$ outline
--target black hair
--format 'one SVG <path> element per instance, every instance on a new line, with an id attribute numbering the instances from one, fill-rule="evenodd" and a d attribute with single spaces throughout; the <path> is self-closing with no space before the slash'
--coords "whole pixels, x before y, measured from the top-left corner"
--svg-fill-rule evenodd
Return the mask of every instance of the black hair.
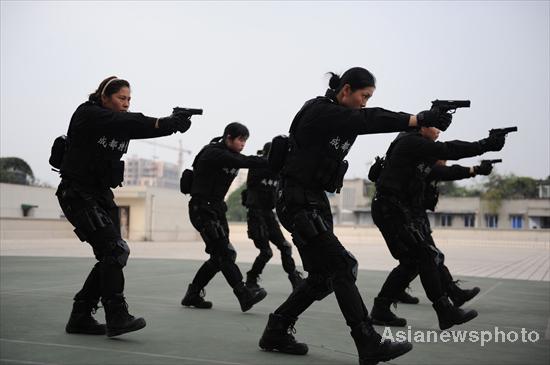
<path id="1" fill-rule="evenodd" d="M 95 103 L 101 105 L 101 96 L 104 95 L 108 97 L 118 92 L 121 88 L 126 87 L 130 88 L 130 85 L 128 81 L 121 79 L 119 79 L 115 76 L 110 76 L 102 81 L 99 85 L 96 91 L 90 94 L 88 100 Z"/>
<path id="2" fill-rule="evenodd" d="M 359 67 L 355 67 L 349 69 L 341 76 L 332 72 L 328 72 L 331 76 L 329 83 L 329 88 L 337 93 L 343 88 L 345 84 L 349 84 L 352 92 L 367 87 L 376 87 L 376 80 L 373 74 L 367 70 L 363 68 Z"/>
<path id="3" fill-rule="evenodd" d="M 238 138 L 236 137 L 241 137 L 248 138 L 250 134 L 248 128 L 244 125 L 240 123 L 236 122 L 234 122 L 227 125 L 224 130 L 222 138 L 225 139 L 229 136 L 231 136 L 231 139 Z"/>

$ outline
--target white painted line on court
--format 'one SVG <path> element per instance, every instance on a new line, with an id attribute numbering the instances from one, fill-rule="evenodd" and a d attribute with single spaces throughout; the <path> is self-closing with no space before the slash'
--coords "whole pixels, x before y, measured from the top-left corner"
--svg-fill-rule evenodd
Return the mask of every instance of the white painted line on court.
<path id="1" fill-rule="evenodd" d="M 0 358 L 0 363 L 8 363 L 19 364 L 38 365 L 59 365 L 55 363 L 33 362 L 35 361 L 32 361 L 18 360 L 12 359 Z"/>
<path id="2" fill-rule="evenodd" d="M 29 289 L 17 289 L 9 290 L 11 289 L 0 291 L 0 294 L 9 294 L 30 292 L 37 291 L 48 291 L 52 289 L 64 288 L 73 287 L 80 287 L 84 284 L 85 277 L 84 280 L 80 282 L 69 284 L 65 284 L 56 286 L 35 288 Z M 141 276 L 131 277 L 131 279 L 126 278 L 126 282 L 131 281 L 139 281 L 142 279 L 150 279 L 163 278 L 173 276 L 183 276 L 182 272 L 177 274 L 169 274 L 150 276 Z"/>
<path id="3" fill-rule="evenodd" d="M 37 345 L 55 347 L 69 348 L 74 349 L 93 350 L 97 350 L 109 352 L 137 355 L 153 357 L 160 358 L 167 358 L 181 360 L 210 363 L 217 364 L 240 365 L 246 365 L 242 363 L 229 362 L 210 359 L 207 359 L 169 355 L 141 352 L 132 351 L 116 350 L 111 349 L 107 348 L 97 347 L 93 347 L 77 345 L 72 345 L 53 343 L 36 342 L 34 341 L 17 340 L 2 338 L 0 338 L 0 341 L 15 343 Z"/>

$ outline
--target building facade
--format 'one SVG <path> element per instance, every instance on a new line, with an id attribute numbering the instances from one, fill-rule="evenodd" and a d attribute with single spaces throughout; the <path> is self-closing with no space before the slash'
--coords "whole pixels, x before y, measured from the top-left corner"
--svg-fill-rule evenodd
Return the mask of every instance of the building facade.
<path id="1" fill-rule="evenodd" d="M 432 227 L 447 228 L 534 229 L 550 229 L 550 200 L 547 196 L 547 189 L 543 186 L 540 190 L 540 199 L 510 199 L 497 202 L 483 200 L 479 197 L 451 197 L 441 196 L 435 212 L 428 212 L 429 219 Z M 333 214 L 334 223 L 339 224 L 373 226 L 370 206 L 374 188 L 373 184 L 363 179 L 346 179 L 340 194 L 328 194 Z"/>
<path id="2" fill-rule="evenodd" d="M 194 240 L 198 238 L 197 233 L 190 223 L 188 212 L 188 205 L 189 197 L 181 194 L 179 190 L 144 186 L 126 186 L 114 189 L 115 201 L 120 208 L 121 233 L 123 237 L 130 240 L 165 241 Z M 2 239 L 17 238 L 61 238 L 76 237 L 72 231 L 73 227 L 66 220 L 55 195 L 56 188 L 36 187 L 32 186 L 0 183 L 0 231 Z"/>
<path id="3" fill-rule="evenodd" d="M 163 161 L 139 158 L 135 156 L 125 158 L 124 185 L 129 186 L 146 186 L 173 189 L 179 189 L 179 182 L 181 175 L 181 171 L 177 164 L 175 164 Z"/>

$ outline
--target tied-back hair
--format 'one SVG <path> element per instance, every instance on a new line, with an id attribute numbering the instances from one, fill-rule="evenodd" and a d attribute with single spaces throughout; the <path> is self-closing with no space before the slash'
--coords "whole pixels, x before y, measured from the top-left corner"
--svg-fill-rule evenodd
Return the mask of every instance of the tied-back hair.
<path id="1" fill-rule="evenodd" d="M 248 138 L 250 134 L 248 128 L 244 125 L 240 123 L 236 122 L 232 122 L 225 127 L 222 138 L 225 139 L 229 137 L 227 136 L 231 136 L 231 139 L 236 139 L 234 138 L 241 137 Z"/>
<path id="2" fill-rule="evenodd" d="M 329 82 L 329 89 L 334 91 L 335 95 L 343 88 L 345 84 L 349 84 L 352 92 L 367 87 L 376 87 L 376 80 L 373 74 L 367 70 L 363 68 L 359 67 L 349 68 L 342 76 L 332 72 L 328 72 L 331 76 Z"/>
<path id="3" fill-rule="evenodd" d="M 120 79 L 115 76 L 110 76 L 102 81 L 99 85 L 96 91 L 90 94 L 88 100 L 97 104 L 101 105 L 101 95 L 108 97 L 118 92 L 121 88 L 126 87 L 130 88 L 130 85 L 128 81 Z"/>

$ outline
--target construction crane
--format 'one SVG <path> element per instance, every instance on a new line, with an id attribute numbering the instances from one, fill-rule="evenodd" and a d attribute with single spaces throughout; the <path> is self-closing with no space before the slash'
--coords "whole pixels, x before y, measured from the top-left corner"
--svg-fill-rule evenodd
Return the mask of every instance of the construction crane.
<path id="1" fill-rule="evenodd" d="M 145 140 L 136 140 L 140 142 L 149 144 L 157 147 L 169 149 L 178 151 L 178 163 L 177 161 L 179 172 L 183 171 L 183 155 L 184 153 L 188 154 L 192 154 L 192 150 L 184 149 L 182 145 L 182 140 L 178 140 L 179 147 L 176 147 L 159 143 L 151 141 Z"/>

